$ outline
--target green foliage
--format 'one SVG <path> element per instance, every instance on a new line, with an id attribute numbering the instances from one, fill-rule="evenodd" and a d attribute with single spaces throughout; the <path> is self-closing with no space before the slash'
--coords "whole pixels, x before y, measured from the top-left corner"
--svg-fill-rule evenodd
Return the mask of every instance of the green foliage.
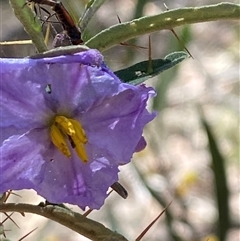
<path id="1" fill-rule="evenodd" d="M 153 60 L 140 62 L 136 64 L 125 69 L 120 70 L 115 72 L 115 74 L 123 81 L 121 82 L 129 83 L 133 85 L 137 85 L 142 83 L 146 80 L 157 75 L 166 70 L 176 65 L 188 57 L 188 54 L 184 52 L 175 52 L 168 55 L 163 59 L 155 59 Z"/>
<path id="2" fill-rule="evenodd" d="M 183 8 L 175 9 L 152 16 L 142 17 L 143 10 L 148 0 L 139 0 L 136 5 L 135 18 L 131 21 L 115 25 L 102 31 L 98 34 L 94 36 L 85 43 L 89 48 L 95 48 L 101 51 L 104 51 L 118 44 L 145 34 L 149 34 L 165 29 L 170 30 L 178 26 L 185 26 L 179 36 L 187 44 L 192 38 L 190 24 L 196 23 L 229 19 L 240 19 L 240 5 L 231 3 L 221 3 L 207 6 Z M 126 238 L 111 230 L 105 228 L 100 222 L 96 222 L 83 216 L 76 212 L 55 206 L 51 206 L 41 207 L 37 205 L 18 204 L 4 203 L 2 196 L 0 194 L 0 212 L 26 212 L 38 214 L 55 221 L 93 240 L 105 240 L 126 240 Z M 229 197 L 225 167 L 226 161 L 218 147 L 216 138 L 213 134 L 211 128 L 203 116 L 202 123 L 204 127 L 208 138 L 209 150 L 212 159 L 211 165 L 214 177 L 216 196 L 219 218 L 217 224 L 218 236 L 221 241 L 226 240 L 226 235 L 229 230 L 230 223 L 229 219 Z M 127 68 L 115 72 L 116 75 L 124 82 L 136 85 L 143 83 L 147 79 L 160 74 L 164 71 L 173 67 L 189 56 L 184 52 L 174 52 L 161 59 L 147 60 L 136 64 Z M 38 18 L 35 17 L 31 9 L 25 6 L 25 0 L 10 0 L 16 16 L 18 17 L 27 32 L 40 53 L 47 50 L 42 32 L 41 24 Z M 177 68 L 174 68 L 161 75 L 161 79 L 157 84 L 156 90 L 158 94 L 154 101 L 154 109 L 162 110 L 166 105 L 166 95 L 171 83 L 175 80 Z M 83 15 L 79 24 L 83 34 L 83 39 L 87 39 L 88 24 L 98 10 L 106 0 L 90 0 L 86 6 L 86 10 Z M 166 229 L 172 240 L 183 240 L 174 229 L 173 225 L 176 220 L 176 216 L 172 209 L 165 211 Z M 168 200 L 162 196 L 148 184 L 139 170 L 139 176 L 145 187 L 160 206 L 164 207 L 168 204 Z M 46 54 L 50 55 L 73 54 L 77 51 L 84 51 L 84 47 L 72 46 L 35 56 L 35 58 L 46 57 Z M 174 45 L 170 43 L 166 50 L 170 52 L 183 47 Z M 190 226 L 190 221 L 186 217 L 186 220 L 180 220 Z M 185 203 L 181 207 L 185 207 Z"/>
<path id="3" fill-rule="evenodd" d="M 218 207 L 218 216 L 219 214 L 217 225 L 217 232 L 219 239 L 219 240 L 223 241 L 226 240 L 226 236 L 229 228 L 230 227 L 229 220 L 229 206 L 228 202 L 229 194 L 227 183 L 226 173 L 225 168 L 225 163 L 226 161 L 221 153 L 217 144 L 217 141 L 213 133 L 211 128 L 207 122 L 203 115 L 202 114 L 202 119 L 201 117 L 202 124 L 205 129 L 207 134 L 208 140 L 209 151 L 211 155 L 212 163 L 211 161 L 212 168 L 214 175 L 215 188 L 216 196 L 216 200 Z"/>
<path id="4" fill-rule="evenodd" d="M 221 3 L 219 4 L 211 5 L 199 7 L 182 8 L 171 10 L 152 16 L 146 16 L 127 22 L 115 25 L 109 28 L 102 31 L 98 34 L 86 42 L 86 45 L 91 48 L 96 48 L 103 51 L 115 45 L 133 38 L 146 34 L 148 34 L 165 29 L 172 29 L 178 26 L 182 26 L 188 24 L 220 20 L 221 19 L 239 19 L 240 15 L 240 5 L 236 4 L 228 3 Z"/>
<path id="5" fill-rule="evenodd" d="M 26 5 L 26 1 L 24 0 L 10 0 L 13 9 L 16 16 L 20 21 L 23 25 L 26 31 L 29 35 L 32 40 L 38 51 L 39 52 L 43 52 L 47 50 L 47 48 L 44 42 L 44 38 L 40 21 L 39 22 L 38 18 L 35 18 L 33 11 L 27 6 Z"/>

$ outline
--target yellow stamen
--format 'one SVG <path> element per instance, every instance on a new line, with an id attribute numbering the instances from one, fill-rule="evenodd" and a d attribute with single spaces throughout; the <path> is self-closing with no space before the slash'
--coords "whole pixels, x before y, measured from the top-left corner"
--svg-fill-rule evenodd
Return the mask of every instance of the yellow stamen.
<path id="1" fill-rule="evenodd" d="M 85 144 L 87 143 L 87 139 L 86 134 L 81 124 L 79 124 L 81 123 L 73 119 L 69 119 L 74 127 L 75 131 L 76 131 L 76 135 L 80 140 L 81 142 Z"/>
<path id="2" fill-rule="evenodd" d="M 68 118 L 64 116 L 56 116 L 50 130 L 51 138 L 53 143 L 65 156 L 70 157 L 71 157 L 71 153 L 66 142 L 66 137 L 68 136 L 70 140 L 72 148 L 74 148 L 78 156 L 83 162 L 87 162 L 88 160 L 87 154 L 85 149 L 84 146 L 87 142 L 88 141 L 84 130 L 81 124 L 76 120 Z"/>
<path id="3" fill-rule="evenodd" d="M 82 143 L 76 143 L 76 147 L 75 150 L 77 154 L 83 161 L 83 162 L 87 163 L 88 161 L 88 159 L 86 151 Z"/>
<path id="4" fill-rule="evenodd" d="M 60 129 L 62 129 L 67 135 L 72 136 L 74 134 L 75 134 L 74 128 L 70 120 L 71 119 L 69 119 L 64 116 L 56 116 L 55 119 L 55 123 L 57 123 Z"/>
<path id="5" fill-rule="evenodd" d="M 51 127 L 50 132 L 51 138 L 53 143 L 65 156 L 70 157 L 71 155 L 70 151 L 65 140 L 64 136 L 59 129 L 54 123 Z"/>

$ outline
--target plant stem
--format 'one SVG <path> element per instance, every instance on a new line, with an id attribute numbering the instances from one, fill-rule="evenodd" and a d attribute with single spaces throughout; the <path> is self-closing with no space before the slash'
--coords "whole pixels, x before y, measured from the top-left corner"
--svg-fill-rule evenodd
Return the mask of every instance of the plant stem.
<path id="1" fill-rule="evenodd" d="M 93 37 L 85 43 L 88 47 L 97 49 L 101 51 L 108 49 L 113 46 L 125 41 L 129 39 L 135 38 L 141 35 L 151 33 L 165 29 L 172 29 L 178 26 L 182 26 L 188 24 L 198 23 L 211 21 L 231 19 L 240 19 L 240 5 L 231 3 L 221 3 L 219 4 L 198 7 L 194 7 L 182 8 L 166 11 L 160 14 L 152 16 L 142 17 L 138 19 L 135 19 L 129 22 L 118 24 L 100 32 L 100 33 Z"/>

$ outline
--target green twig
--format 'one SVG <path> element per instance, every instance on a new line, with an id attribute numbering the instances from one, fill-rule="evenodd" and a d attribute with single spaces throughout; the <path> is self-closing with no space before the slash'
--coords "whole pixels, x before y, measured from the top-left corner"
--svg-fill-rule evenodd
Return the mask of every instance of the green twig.
<path id="1" fill-rule="evenodd" d="M 87 218 L 80 214 L 72 211 L 66 208 L 56 205 L 51 205 L 43 206 L 18 203 L 19 204 L 11 203 L 4 203 L 0 205 L 0 212 L 9 212 L 32 213 L 37 214 L 57 222 L 67 227 L 88 238 L 94 241 L 127 241 L 127 239 L 121 235 L 115 232 L 108 229 L 102 224 L 88 218 Z"/>
<path id="2" fill-rule="evenodd" d="M 25 30 L 29 35 L 32 41 L 36 47 L 38 51 L 39 52 L 43 52 L 47 50 L 47 47 L 44 42 L 44 36 L 43 36 L 41 24 L 37 17 L 35 17 L 33 11 L 27 6 L 26 5 L 26 0 L 9 0 L 10 3 L 16 16 L 23 25 Z"/>
<path id="3" fill-rule="evenodd" d="M 182 26 L 188 24 L 220 20 L 233 19 L 240 19 L 240 5 L 231 3 L 220 3 L 220 4 L 198 7 L 193 7 L 176 9 L 168 11 L 162 13 L 157 15 L 144 17 L 137 19 L 128 22 L 115 25 L 101 32 L 86 42 L 86 45 L 91 48 L 96 48 L 103 51 L 113 46 L 125 41 L 129 39 L 135 38 L 141 35 L 151 33 L 165 29 L 172 29 L 178 26 Z"/>

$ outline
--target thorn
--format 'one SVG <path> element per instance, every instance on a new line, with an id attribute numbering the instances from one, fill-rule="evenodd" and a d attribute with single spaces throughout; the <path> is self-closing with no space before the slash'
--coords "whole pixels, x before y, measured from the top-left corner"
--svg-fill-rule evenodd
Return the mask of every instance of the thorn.
<path id="1" fill-rule="evenodd" d="M 149 225 L 145 228 L 142 232 L 135 240 L 136 241 L 140 241 L 143 237 L 150 229 L 155 223 L 162 215 L 170 205 L 172 202 L 172 200 L 161 212 Z"/>
<path id="2" fill-rule="evenodd" d="M 128 44 L 128 43 L 124 41 L 125 42 L 120 42 L 120 45 L 125 46 L 136 48 L 143 49 L 147 49 L 147 47 L 140 46 L 132 44 Z M 118 22 L 121 24 L 122 23 L 120 18 L 117 14 Z"/>
<path id="3" fill-rule="evenodd" d="M 108 192 L 110 193 L 106 194 L 109 196 L 113 191 L 112 189 L 111 191 Z"/>
<path id="4" fill-rule="evenodd" d="M 118 21 L 120 24 L 122 23 L 120 18 L 119 15 L 117 15 Z"/>
<path id="5" fill-rule="evenodd" d="M 152 73 L 153 73 L 152 59 L 152 55 L 151 40 L 151 35 L 149 35 L 148 42 L 148 50 L 149 48 L 148 57 L 148 61 L 149 59 L 147 73 L 151 74 Z"/>
<path id="6" fill-rule="evenodd" d="M 8 199 L 10 195 L 11 193 L 12 195 L 12 190 L 10 190 L 4 193 L 2 198 L 1 199 L 0 204 L 1 202 L 5 203 Z"/>
<path id="7" fill-rule="evenodd" d="M 180 39 L 176 33 L 173 29 L 170 29 L 170 30 L 178 40 L 182 48 L 183 47 L 184 48 L 192 59 L 194 59 L 192 55 L 188 49 L 186 48 L 184 44 Z"/>
<path id="8" fill-rule="evenodd" d="M 0 200 L 0 204 L 1 204 L 5 203 L 8 197 L 7 196 L 7 192 L 6 192 L 2 194 L 1 195 Z"/>
<path id="9" fill-rule="evenodd" d="M 190 57 L 194 59 L 191 53 L 190 52 L 185 46 L 182 40 L 180 40 L 180 39 L 174 30 L 175 29 L 169 29 L 177 39 L 179 42 L 181 46 L 182 47 L 186 50 Z M 163 4 L 167 11 L 169 11 L 169 9 L 166 4 L 167 3 L 163 3 Z"/>
<path id="10" fill-rule="evenodd" d="M 4 214 L 8 217 L 4 220 L 10 219 L 20 230 L 20 228 L 17 224 L 11 217 L 12 216 L 14 212 L 9 215 L 8 214 L 4 212 Z"/>
<path id="11" fill-rule="evenodd" d="M 38 227 L 37 227 L 31 231 L 18 240 L 18 241 L 22 241 L 24 239 L 29 235 L 35 231 Z"/>
<path id="12" fill-rule="evenodd" d="M 5 213 L 3 213 L 7 216 L 1 223 L 0 221 L 0 225 L 3 225 L 4 222 L 9 219 L 9 217 L 13 214 L 13 212 L 10 216 Z"/>
<path id="13" fill-rule="evenodd" d="M 169 9 L 166 4 L 167 3 L 163 3 L 163 4 L 167 11 L 169 11 Z"/>
<path id="14" fill-rule="evenodd" d="M 6 234 L 4 233 L 7 231 L 11 231 L 9 230 L 5 230 L 3 225 L 5 222 L 6 221 L 9 219 L 13 220 L 9 217 L 13 214 L 12 212 L 9 216 L 8 214 L 4 212 L 4 213 L 7 217 L 1 222 L 0 223 L 0 235 L 1 235 L 5 236 L 3 237 L 6 238 Z"/>
<path id="15" fill-rule="evenodd" d="M 87 217 L 93 210 L 94 209 L 88 209 L 84 214 L 83 212 L 83 216 Z M 112 189 L 107 195 L 109 196 L 113 191 Z"/>
<path id="16" fill-rule="evenodd" d="M 7 193 L 7 196 L 5 201 L 5 203 L 11 194 L 21 198 L 23 197 L 21 196 L 20 195 L 13 192 L 11 191 L 13 190 L 9 190 Z"/>
<path id="17" fill-rule="evenodd" d="M 94 209 L 90 209 L 86 211 L 83 215 L 83 216 L 87 217 L 93 210 Z"/>
<path id="18" fill-rule="evenodd" d="M 147 47 L 137 45 L 126 43 L 128 42 L 122 42 L 119 44 L 123 46 L 132 47 L 138 49 L 147 49 Z"/>
<path id="19" fill-rule="evenodd" d="M 87 211 L 83 213 L 83 216 L 87 217 L 93 210 L 94 209 L 88 209 Z M 113 191 L 112 189 L 108 194 L 108 197 Z"/>

